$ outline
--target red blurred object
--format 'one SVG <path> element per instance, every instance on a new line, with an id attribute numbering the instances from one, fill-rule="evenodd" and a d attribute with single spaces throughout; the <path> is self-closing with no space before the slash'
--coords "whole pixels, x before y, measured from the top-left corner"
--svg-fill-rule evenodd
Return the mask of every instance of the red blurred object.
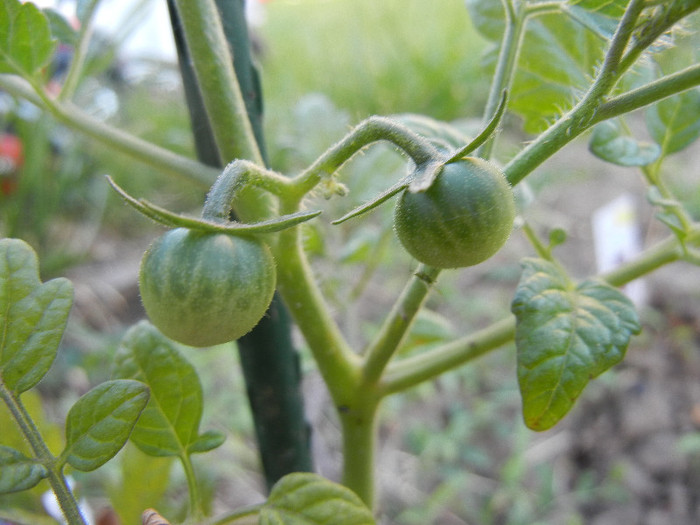
<path id="1" fill-rule="evenodd" d="M 24 161 L 23 154 L 23 146 L 21 141 L 15 134 L 4 132 L 0 134 L 0 195 L 10 195 L 16 190 L 18 179 L 18 173 Z"/>

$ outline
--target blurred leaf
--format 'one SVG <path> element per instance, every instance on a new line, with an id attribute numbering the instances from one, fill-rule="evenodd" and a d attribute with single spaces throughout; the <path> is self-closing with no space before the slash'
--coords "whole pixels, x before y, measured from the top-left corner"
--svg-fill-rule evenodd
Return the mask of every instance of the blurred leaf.
<path id="1" fill-rule="evenodd" d="M 661 148 L 655 143 L 641 142 L 626 134 L 619 120 L 615 119 L 602 122 L 595 126 L 589 145 L 590 151 L 603 160 L 617 165 L 629 167 L 644 166 L 652 163 L 658 159 L 661 153 Z"/>
<path id="2" fill-rule="evenodd" d="M 40 395 L 36 389 L 22 394 L 21 401 L 24 408 L 31 418 L 48 447 L 52 451 L 59 451 L 63 448 L 64 440 L 64 425 L 56 423 L 47 413 L 44 409 Z M 0 402 L 0 438 L 3 444 L 16 449 L 25 454 L 31 455 L 32 451 L 20 429 L 17 425 L 8 407 Z"/>
<path id="3" fill-rule="evenodd" d="M 647 199 L 652 205 L 660 208 L 662 210 L 655 214 L 656 218 L 670 228 L 677 237 L 682 241 L 685 239 L 688 233 L 686 227 L 678 216 L 684 213 L 683 205 L 679 201 L 664 197 L 657 186 L 651 185 L 647 193 Z"/>
<path id="4" fill-rule="evenodd" d="M 436 147 L 443 152 L 451 152 L 463 146 L 469 142 L 470 138 L 453 125 L 424 115 L 414 114 L 397 114 L 390 117 L 416 133 L 426 138 Z"/>
<path id="5" fill-rule="evenodd" d="M 332 523 L 336 525 L 367 525 L 375 523 L 372 513 L 350 489 L 311 473 L 293 473 L 284 477 L 274 485 L 267 501 L 261 508 L 259 523 L 263 525 L 318 525 Z"/>
<path id="6" fill-rule="evenodd" d="M 652 137 L 661 147 L 664 155 L 675 153 L 685 148 L 700 136 L 700 90 L 694 89 L 665 99 L 651 106 L 646 113 L 647 126 Z"/>
<path id="7" fill-rule="evenodd" d="M 422 308 L 417 315 L 407 338 L 400 348 L 400 352 L 404 353 L 421 346 L 444 341 L 454 337 L 454 330 L 449 320 L 443 316 L 432 310 L 426 308 Z"/>
<path id="8" fill-rule="evenodd" d="M 207 452 L 216 448 L 217 448 L 223 444 L 226 438 L 224 434 L 218 431 L 210 430 L 198 436 L 197 440 L 188 447 L 188 453 L 200 453 Z"/>
<path id="9" fill-rule="evenodd" d="M 125 444 L 139 416 L 146 405 L 149 397 L 148 388 L 143 383 L 132 380 L 113 380 L 101 384 L 91 390 L 77 401 L 69 411 L 66 423 L 66 449 L 62 455 L 71 466 L 82 471 L 92 471 L 109 461 Z"/>
<path id="10" fill-rule="evenodd" d="M 607 16 L 596 11 L 591 11 L 576 5 L 571 5 L 562 7 L 571 18 L 595 34 L 604 39 L 608 40 L 612 38 L 616 29 L 618 23 L 617 19 Z"/>
<path id="11" fill-rule="evenodd" d="M 55 42 L 52 38 L 48 19 L 42 11 L 35 5 L 31 3 L 21 3 L 17 0 L 5 0 L 0 6 L 0 73 L 15 73 L 30 77 L 51 61 L 55 47 Z"/>
<path id="12" fill-rule="evenodd" d="M 339 253 L 339 260 L 343 263 L 366 263 L 375 247 L 380 240 L 381 234 L 376 228 L 366 227 L 357 230 L 347 242 L 345 242 Z"/>
<path id="13" fill-rule="evenodd" d="M 145 383 L 150 388 L 150 399 L 131 435 L 131 439 L 142 451 L 155 456 L 175 456 L 182 457 L 199 439 L 198 432 L 203 406 L 203 397 L 201 385 L 195 369 L 180 353 L 171 342 L 147 321 L 142 321 L 130 329 L 126 334 L 116 354 L 115 377 L 136 379 Z"/>
<path id="14" fill-rule="evenodd" d="M 603 14 L 603 15 L 614 18 L 620 18 L 624 13 L 629 2 L 629 0 L 569 0 L 570 5 L 578 6 L 587 10 Z"/>
<path id="15" fill-rule="evenodd" d="M 55 10 L 50 8 L 43 9 L 43 11 L 48 20 L 52 35 L 60 42 L 72 46 L 77 44 L 78 34 L 68 21 L 62 14 Z"/>
<path id="16" fill-rule="evenodd" d="M 529 428 L 539 431 L 549 429 L 565 416 L 589 381 L 622 360 L 632 334 L 638 333 L 640 329 L 639 319 L 631 301 L 619 291 L 601 280 L 589 279 L 576 286 L 569 279 L 555 264 L 545 260 L 529 258 L 523 261 L 524 271 L 512 304 L 512 310 L 516 317 L 516 342 L 518 361 L 518 377 L 522 397 L 524 421 Z"/>
<path id="17" fill-rule="evenodd" d="M 144 509 L 151 507 L 158 508 L 169 486 L 172 462 L 172 458 L 155 457 L 147 455 L 132 444 L 128 443 L 119 455 L 120 477 L 107 484 L 106 493 L 110 502 L 123 524 L 133 524 L 140 523 L 141 514 Z"/>
<path id="18" fill-rule="evenodd" d="M 88 21 L 87 18 L 91 13 L 99 0 L 77 0 L 76 5 L 76 15 L 81 23 L 85 23 Z"/>
<path id="19" fill-rule="evenodd" d="M 567 241 L 567 233 L 564 229 L 560 228 L 553 228 L 549 233 L 549 247 L 552 248 L 562 244 Z"/>
<path id="20" fill-rule="evenodd" d="M 63 278 L 57 278 L 42 284 L 39 278 L 38 260 L 34 251 L 23 241 L 16 239 L 1 239 L 0 244 L 0 331 L 4 334 L 0 342 L 0 378 L 9 390 L 19 394 L 35 386 L 48 371 L 55 358 L 72 303 L 73 288 L 71 282 Z"/>
<path id="21" fill-rule="evenodd" d="M 504 20 L 505 14 L 502 1 L 484 0 L 466 0 L 466 6 L 471 18 L 472 22 L 479 33 L 489 40 L 496 42 L 500 41 L 504 32 L 505 24 Z"/>
<path id="22" fill-rule="evenodd" d="M 45 467 L 34 460 L 25 456 L 20 452 L 10 447 L 0 445 L 0 494 L 5 494 L 24 490 L 32 488 L 49 474 Z"/>

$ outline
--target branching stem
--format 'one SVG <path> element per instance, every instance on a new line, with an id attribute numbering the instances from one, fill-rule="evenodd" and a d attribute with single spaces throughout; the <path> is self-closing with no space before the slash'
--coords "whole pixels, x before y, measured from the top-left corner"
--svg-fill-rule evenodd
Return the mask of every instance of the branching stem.
<path id="1" fill-rule="evenodd" d="M 46 468 L 48 480 L 66 520 L 69 525 L 87 525 L 81 513 L 77 502 L 62 471 L 62 466 L 50 452 L 33 420 L 18 397 L 6 389 L 4 384 L 0 383 L 0 397 L 5 403 L 25 438 L 29 444 L 38 462 Z"/>

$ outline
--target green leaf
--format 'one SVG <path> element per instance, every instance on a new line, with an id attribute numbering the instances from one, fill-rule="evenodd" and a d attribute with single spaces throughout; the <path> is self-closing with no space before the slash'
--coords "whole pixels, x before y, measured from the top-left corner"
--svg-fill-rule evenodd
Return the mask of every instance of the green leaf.
<path id="1" fill-rule="evenodd" d="M 583 8 L 590 11 L 602 14 L 608 17 L 619 18 L 623 15 L 630 0 L 569 0 L 569 4 Z"/>
<path id="2" fill-rule="evenodd" d="M 205 432 L 198 437 L 197 440 L 188 447 L 188 451 L 190 454 L 207 452 L 216 448 L 222 445 L 226 438 L 224 434 L 217 431 L 211 430 Z"/>
<path id="3" fill-rule="evenodd" d="M 20 452 L 10 447 L 0 445 L 0 494 L 5 494 L 24 490 L 32 488 L 48 475 L 48 471 L 45 467 L 34 460 L 25 456 Z"/>
<path id="4" fill-rule="evenodd" d="M 523 405 L 523 414 L 526 425 L 533 430 L 545 430 L 553 426 L 566 415 L 589 381 L 622 360 L 632 334 L 640 332 L 639 319 L 632 303 L 618 290 L 599 279 L 589 279 L 576 286 L 569 279 L 555 264 L 545 260 L 528 258 L 523 261 L 524 271 L 512 304 L 512 310 L 516 317 L 516 342 L 518 362 L 517 370 Z"/>
<path id="5" fill-rule="evenodd" d="M 694 89 L 665 99 L 651 106 L 646 113 L 647 126 L 652 137 L 661 147 L 664 155 L 668 155 L 680 151 L 689 145 L 700 136 L 700 90 Z"/>
<path id="6" fill-rule="evenodd" d="M 195 369 L 180 353 L 170 341 L 148 322 L 142 321 L 130 329 L 125 336 L 117 352 L 116 359 L 115 377 L 136 379 L 145 383 L 150 389 L 150 400 L 143 412 L 131 436 L 132 441 L 143 451 L 152 456 L 175 456 L 182 457 L 199 439 L 198 431 L 203 407 L 203 397 L 201 385 Z"/>
<path id="7" fill-rule="evenodd" d="M 68 279 L 58 278 L 42 284 L 39 277 L 38 260 L 34 251 L 23 241 L 16 239 L 0 239 L 0 378 L 8 389 L 19 394 L 35 386 L 48 371 L 55 358 L 72 303 L 73 287 Z"/>
<path id="8" fill-rule="evenodd" d="M 49 22 L 51 33 L 59 42 L 73 46 L 78 43 L 78 33 L 71 25 L 69 21 L 59 12 L 50 8 L 45 8 L 43 11 Z"/>
<path id="9" fill-rule="evenodd" d="M 603 39 L 610 40 L 613 36 L 617 27 L 618 23 L 616 19 L 606 16 L 595 11 L 590 11 L 575 5 L 564 6 L 565 12 L 574 20 Z"/>
<path id="10" fill-rule="evenodd" d="M 496 42 L 500 41 L 504 32 L 505 26 L 504 20 L 505 14 L 502 1 L 484 0 L 466 0 L 466 6 L 473 24 L 479 33 L 487 39 Z"/>
<path id="11" fill-rule="evenodd" d="M 543 130 L 566 110 L 571 107 L 575 98 L 589 87 L 591 76 L 602 58 L 604 42 L 601 38 L 563 13 L 542 16 L 529 21 L 510 95 L 509 109 L 517 113 L 525 119 L 524 126 L 525 130 L 532 133 L 537 133 Z"/>
<path id="12" fill-rule="evenodd" d="M 149 395 L 147 386 L 140 382 L 132 380 L 113 380 L 100 384 L 79 399 L 69 411 L 66 423 L 66 448 L 61 456 L 73 467 L 82 471 L 92 471 L 106 463 L 124 446 L 138 418 L 148 401 Z"/>
<path id="13" fill-rule="evenodd" d="M 106 480 L 104 493 L 120 519 L 119 524 L 136 524 L 141 523 L 141 516 L 144 509 L 159 506 L 170 485 L 173 458 L 155 457 L 147 455 L 131 443 L 127 443 L 117 458 L 117 469 L 110 465 L 112 475 Z"/>
<path id="14" fill-rule="evenodd" d="M 617 165 L 629 167 L 645 166 L 652 163 L 658 159 L 661 153 L 661 147 L 655 143 L 641 142 L 626 134 L 619 120 L 615 119 L 603 122 L 595 126 L 589 145 L 590 151 L 603 160 Z"/>
<path id="15" fill-rule="evenodd" d="M 21 3 L 17 0 L 5 0 L 0 8 L 0 73 L 17 73 L 28 77 L 32 76 L 49 63 L 52 58 L 56 43 L 52 38 L 49 22 L 46 16 L 38 7 L 31 3 Z"/>
<path id="16" fill-rule="evenodd" d="M 261 508 L 259 521 L 261 525 L 317 525 L 333 523 L 335 525 L 366 525 L 375 523 L 372 513 L 363 503 L 358 496 L 346 487 L 329 481 L 315 474 L 309 473 L 293 473 L 284 477 L 274 485 L 267 501 Z"/>

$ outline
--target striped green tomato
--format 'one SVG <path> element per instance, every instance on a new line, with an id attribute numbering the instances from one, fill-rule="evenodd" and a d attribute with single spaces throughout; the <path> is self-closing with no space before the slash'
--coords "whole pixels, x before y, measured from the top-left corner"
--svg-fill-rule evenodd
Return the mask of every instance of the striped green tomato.
<path id="1" fill-rule="evenodd" d="M 515 203 L 511 188 L 500 168 L 486 161 L 478 158 L 466 158 L 446 164 L 428 189 L 423 192 L 412 193 L 407 190 L 402 193 L 395 207 L 394 220 L 395 231 L 404 248 L 420 262 L 438 268 L 455 268 L 475 265 L 489 258 L 499 250 L 509 237 L 515 219 Z"/>
<path id="2" fill-rule="evenodd" d="M 156 240 L 145 253 L 141 263 L 139 283 L 142 302 L 151 321 L 164 334 L 174 340 L 191 346 L 202 347 L 224 343 L 238 338 L 250 331 L 264 315 L 272 299 L 276 282 L 276 269 L 271 253 L 265 244 L 252 238 L 178 228 L 168 232 Z"/>

